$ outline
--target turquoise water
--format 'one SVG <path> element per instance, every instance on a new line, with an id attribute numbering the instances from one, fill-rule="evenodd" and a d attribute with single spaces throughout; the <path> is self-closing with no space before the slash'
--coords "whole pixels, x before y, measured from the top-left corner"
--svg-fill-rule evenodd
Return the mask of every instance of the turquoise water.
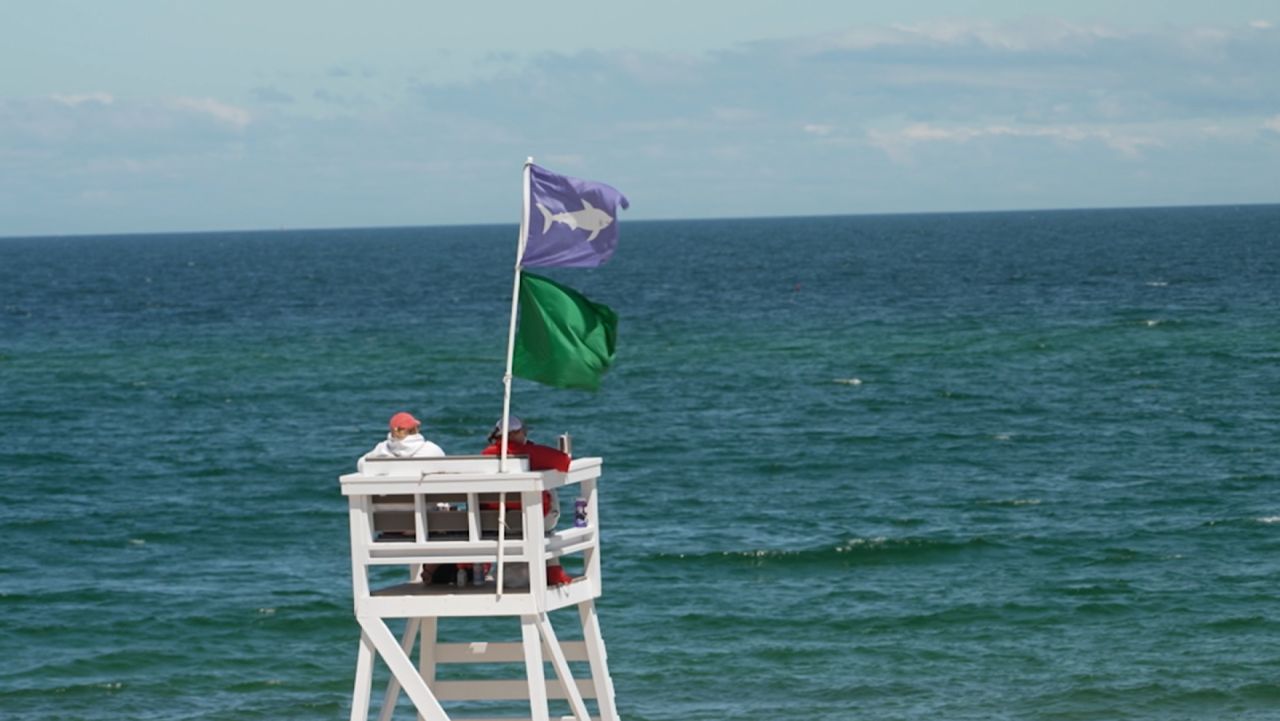
<path id="1" fill-rule="evenodd" d="M 545 443 L 568 430 L 580 455 L 601 455 L 606 590 L 599 606 L 622 716 L 627 719 L 1280 719 L 1280 560 L 1280 206 L 628 223 L 613 263 L 598 270 L 549 273 L 620 313 L 619 359 L 597 395 L 516 382 L 514 407 Z M 411 409 L 449 453 L 474 453 L 499 412 L 514 226 L 0 240 L 0 716 L 9 719 L 346 719 L 358 632 L 352 615 L 345 510 L 335 479 L 380 438 L 391 412 Z"/>

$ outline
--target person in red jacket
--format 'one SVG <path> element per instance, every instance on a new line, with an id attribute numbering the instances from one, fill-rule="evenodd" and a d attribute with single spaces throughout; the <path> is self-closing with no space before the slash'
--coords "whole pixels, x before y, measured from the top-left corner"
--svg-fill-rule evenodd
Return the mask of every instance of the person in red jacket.
<path id="1" fill-rule="evenodd" d="M 527 437 L 527 428 L 517 416 L 509 416 L 507 452 L 508 456 L 528 456 L 530 471 L 552 470 L 568 472 L 572 457 L 557 449 L 530 442 Z M 549 533 L 553 531 L 560 514 L 558 500 L 552 491 L 543 491 L 542 498 L 545 531 Z M 558 564 L 548 565 L 546 570 L 547 586 L 557 586 L 567 584 L 574 580 Z M 485 455 L 499 455 L 501 447 L 502 424 L 500 419 L 489 435 L 489 445 L 481 452 Z M 508 502 L 508 510 L 520 508 L 518 502 Z"/>
<path id="2" fill-rule="evenodd" d="M 567 472 L 572 458 L 567 454 L 557 449 L 530 442 L 527 438 L 527 429 L 518 417 L 510 416 L 508 432 L 508 455 L 521 455 L 528 456 L 530 461 L 530 470 L 553 470 Z M 500 420 L 488 436 L 489 446 L 481 452 L 486 455 L 499 455 L 502 430 Z"/>

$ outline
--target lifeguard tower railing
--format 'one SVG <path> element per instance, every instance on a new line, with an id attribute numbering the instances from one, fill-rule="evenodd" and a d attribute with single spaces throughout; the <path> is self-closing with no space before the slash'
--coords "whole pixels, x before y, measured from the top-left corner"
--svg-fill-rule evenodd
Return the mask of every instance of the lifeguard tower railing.
<path id="1" fill-rule="evenodd" d="M 574 719 L 617 720 L 613 688 L 594 604 L 601 591 L 598 483 L 602 465 L 601 458 L 575 458 L 568 472 L 529 471 L 527 458 L 509 457 L 505 473 L 494 456 L 453 456 L 421 459 L 364 459 L 360 472 L 340 477 L 342 493 L 348 497 L 355 614 L 361 628 L 351 720 L 369 719 L 374 660 L 380 656 L 391 672 L 378 719 L 392 719 L 401 689 L 408 695 L 421 719 L 445 721 L 452 718 L 441 702 L 528 700 L 531 720 L 549 721 L 549 699 L 564 699 Z M 440 617 L 512 616 L 520 620 L 521 642 L 439 643 L 437 634 Z M 509 664 L 524 660 L 524 679 L 438 680 L 440 664 Z M 585 523 L 563 518 L 556 529 L 545 529 L 541 502 L 543 491 L 557 489 L 562 496 L 585 499 Z M 487 563 L 495 580 L 450 584 L 423 584 L 421 569 L 451 563 L 468 572 Z M 547 613 L 572 606 L 577 608 L 584 640 L 559 642 Z M 565 557 L 579 558 L 570 568 L 576 577 L 570 584 L 547 587 L 546 566 Z M 586 662 L 591 677 L 574 679 L 569 662 Z M 397 640 L 386 620 L 407 618 L 401 638 Z M 545 662 L 550 662 L 556 678 L 545 678 Z M 591 715 L 586 701 L 592 700 L 596 711 Z M 417 645 L 417 665 L 410 660 Z"/>

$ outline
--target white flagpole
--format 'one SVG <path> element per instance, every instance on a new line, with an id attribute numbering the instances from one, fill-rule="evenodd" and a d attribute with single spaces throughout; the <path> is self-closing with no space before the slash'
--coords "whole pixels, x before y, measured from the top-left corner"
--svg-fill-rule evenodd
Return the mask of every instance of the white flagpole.
<path id="1" fill-rule="evenodd" d="M 528 228 L 530 189 L 530 168 L 533 163 L 533 157 L 527 157 L 522 174 L 522 212 L 513 278 L 513 287 L 505 371 L 503 379 L 504 387 L 504 397 L 501 421 L 500 454 L 500 472 L 505 474 L 508 470 L 507 464 L 511 391 L 513 371 L 513 362 L 521 268 Z M 504 553 L 505 539 L 506 493 L 501 491 L 499 501 L 498 550 L 497 554 L 496 595 L 501 598 L 504 582 Z M 530 572 L 534 565 L 530 562 Z"/>
<path id="2" fill-rule="evenodd" d="M 505 372 L 503 380 L 504 384 L 504 398 L 501 425 L 500 472 L 507 472 L 507 451 L 511 390 L 513 371 L 514 344 L 517 325 L 518 295 L 522 268 L 521 265 L 525 248 L 528 228 L 530 185 L 530 167 L 533 163 L 533 158 L 528 156 L 523 169 L 523 197 L 522 201 L 523 213 L 521 218 L 514 273 Z"/>

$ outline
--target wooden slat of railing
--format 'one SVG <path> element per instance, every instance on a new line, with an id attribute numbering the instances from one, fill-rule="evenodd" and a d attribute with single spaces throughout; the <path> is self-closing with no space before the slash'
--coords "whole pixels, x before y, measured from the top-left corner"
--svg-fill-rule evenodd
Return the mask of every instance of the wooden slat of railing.
<path id="1" fill-rule="evenodd" d="M 527 681 L 523 679 L 515 680 L 466 680 L 438 681 L 431 686 L 432 691 L 440 701 L 492 700 L 524 700 L 529 698 L 529 686 Z M 549 699 L 563 700 L 568 697 L 558 680 L 548 679 L 546 683 L 547 695 Z M 574 679 L 583 698 L 595 698 L 594 684 L 588 679 Z"/>
<path id="2" fill-rule="evenodd" d="M 520 663 L 524 661 L 523 643 L 496 642 L 492 643 L 478 642 L 476 643 L 443 643 L 436 646 L 436 659 L 438 663 Z M 568 661 L 586 661 L 588 657 L 585 641 L 562 641 L 561 645 Z"/>

